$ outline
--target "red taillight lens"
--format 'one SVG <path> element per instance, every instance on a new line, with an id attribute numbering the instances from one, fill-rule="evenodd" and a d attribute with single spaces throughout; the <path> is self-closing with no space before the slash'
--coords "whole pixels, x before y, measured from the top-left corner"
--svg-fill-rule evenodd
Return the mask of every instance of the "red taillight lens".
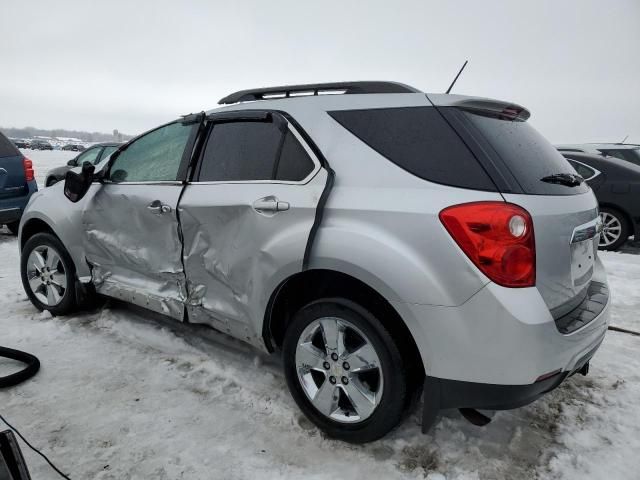
<path id="1" fill-rule="evenodd" d="M 26 181 L 33 181 L 35 177 L 35 174 L 32 161 L 29 159 L 25 157 L 23 160 L 23 166 L 26 179 Z"/>
<path id="2" fill-rule="evenodd" d="M 527 211 L 516 205 L 503 202 L 476 202 L 448 207 L 440 212 L 440 220 L 459 246 L 478 268 L 494 282 L 505 287 L 529 287 L 535 285 L 535 245 L 532 219 Z"/>

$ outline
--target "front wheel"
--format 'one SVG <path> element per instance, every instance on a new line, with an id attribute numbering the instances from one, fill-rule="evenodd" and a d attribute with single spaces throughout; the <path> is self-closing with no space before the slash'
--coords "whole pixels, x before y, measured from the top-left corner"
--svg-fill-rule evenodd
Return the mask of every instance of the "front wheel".
<path id="1" fill-rule="evenodd" d="M 408 393 L 406 369 L 399 349 L 386 329 L 374 315 L 358 305 L 345 299 L 334 298 L 318 300 L 307 305 L 296 313 L 286 333 L 283 346 L 285 374 L 289 388 L 295 401 L 308 418 L 331 437 L 353 443 L 363 443 L 375 440 L 383 436 L 396 426 L 402 418 Z"/>
<path id="2" fill-rule="evenodd" d="M 56 315 L 64 315 L 72 312 L 76 307 L 75 282 L 75 270 L 73 262 L 66 249 L 57 237 L 48 233 L 39 233 L 28 239 L 22 251 L 21 258 L 21 274 L 23 286 L 32 304 L 40 310 L 47 310 Z"/>

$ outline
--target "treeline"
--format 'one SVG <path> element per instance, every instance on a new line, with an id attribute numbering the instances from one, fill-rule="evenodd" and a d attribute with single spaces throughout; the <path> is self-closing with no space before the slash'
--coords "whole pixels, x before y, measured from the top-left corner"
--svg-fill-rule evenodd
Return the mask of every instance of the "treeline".
<path id="1" fill-rule="evenodd" d="M 115 141 L 113 140 L 124 141 L 129 140 L 133 136 L 120 133 L 116 130 L 112 133 L 90 132 L 60 129 L 41 129 L 33 127 L 15 128 L 8 128 L 0 127 L 0 129 L 6 136 L 14 138 L 30 138 L 36 136 L 61 137 L 70 137 L 77 138 L 86 142 L 92 142 Z"/>

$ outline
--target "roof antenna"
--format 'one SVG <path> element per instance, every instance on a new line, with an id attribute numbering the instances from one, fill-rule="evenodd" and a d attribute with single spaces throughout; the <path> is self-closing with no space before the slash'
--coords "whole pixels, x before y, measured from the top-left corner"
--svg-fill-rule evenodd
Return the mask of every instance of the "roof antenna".
<path id="1" fill-rule="evenodd" d="M 627 139 L 629 136 L 630 135 L 625 136 L 624 138 L 620 143 L 620 144 L 624 144 L 624 143 Z"/>
<path id="2" fill-rule="evenodd" d="M 466 59 L 463 65 L 456 76 L 453 81 L 449 87 L 446 92 L 446 94 L 449 94 L 457 80 L 458 80 L 458 78 L 466 66 L 468 62 Z"/>

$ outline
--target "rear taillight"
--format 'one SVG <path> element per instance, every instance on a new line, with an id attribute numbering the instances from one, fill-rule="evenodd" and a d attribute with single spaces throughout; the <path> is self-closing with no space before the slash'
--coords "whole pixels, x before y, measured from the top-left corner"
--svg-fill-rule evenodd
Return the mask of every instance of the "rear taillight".
<path id="1" fill-rule="evenodd" d="M 530 287 L 535 285 L 535 245 L 532 219 L 527 211 L 516 205 L 503 202 L 475 202 L 449 207 L 441 211 L 439 216 L 442 223 L 462 250 L 482 272 L 494 282 L 505 287 Z"/>
<path id="2" fill-rule="evenodd" d="M 26 181 L 33 181 L 35 177 L 35 174 L 32 161 L 29 159 L 25 157 L 23 160 L 23 166 L 26 179 Z"/>

